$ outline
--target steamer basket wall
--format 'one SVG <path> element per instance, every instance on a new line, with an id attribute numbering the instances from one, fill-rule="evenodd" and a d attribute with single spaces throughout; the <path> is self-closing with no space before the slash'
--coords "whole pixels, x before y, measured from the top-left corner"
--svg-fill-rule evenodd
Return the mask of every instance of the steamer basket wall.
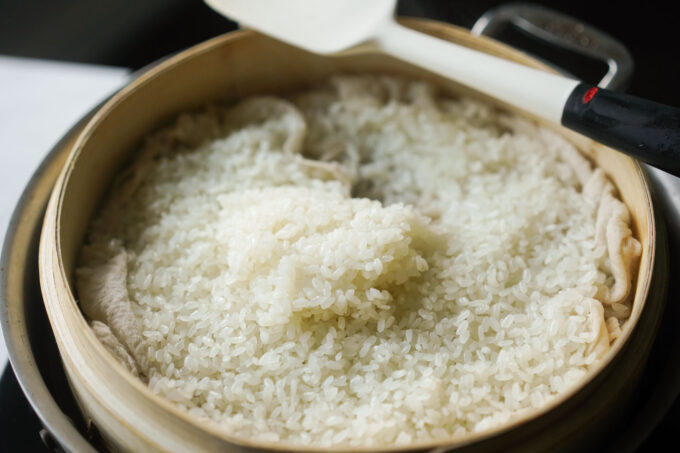
<path id="1" fill-rule="evenodd" d="M 219 427 L 198 421 L 151 393 L 145 386 L 124 370 L 96 339 L 79 310 L 73 284 L 75 261 L 88 225 L 113 180 L 146 134 L 166 123 L 178 113 L 212 103 L 232 101 L 249 95 L 285 92 L 306 87 L 335 73 L 383 72 L 431 80 L 450 94 L 486 98 L 471 90 L 384 55 L 359 54 L 330 58 L 309 54 L 249 31 L 239 31 L 205 42 L 167 60 L 136 79 L 104 105 L 86 127 L 76 143 L 53 192 L 44 222 L 40 250 L 41 285 L 48 313 L 70 383 L 84 414 L 92 421 L 113 451 L 215 451 L 286 450 L 282 445 L 257 443 L 233 437 Z M 655 258 L 656 230 L 650 192 L 639 165 L 626 156 L 556 126 L 548 125 L 575 143 L 582 152 L 607 172 L 630 210 L 634 234 L 642 243 L 642 254 L 636 279 L 633 311 L 621 337 L 600 366 L 588 375 L 581 385 L 544 408 L 500 428 L 459 439 L 424 445 L 412 445 L 408 449 L 457 448 L 485 451 L 530 448 L 537 450 L 592 441 L 596 428 L 610 426 L 622 401 L 621 394 L 635 382 L 653 339 L 655 321 L 652 316 L 636 327 L 643 313 L 653 311 L 660 302 L 649 295 Z M 538 61 L 487 38 L 474 37 L 461 28 L 429 21 L 407 20 L 407 25 L 447 40 L 546 70 Z M 389 445 L 371 450 L 390 450 Z"/>

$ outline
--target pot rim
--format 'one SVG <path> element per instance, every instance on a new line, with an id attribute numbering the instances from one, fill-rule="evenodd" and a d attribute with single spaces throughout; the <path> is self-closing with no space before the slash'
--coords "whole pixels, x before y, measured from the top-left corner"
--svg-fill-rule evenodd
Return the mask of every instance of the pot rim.
<path id="1" fill-rule="evenodd" d="M 0 322 L 7 347 L 9 362 L 23 393 L 42 424 L 59 445 L 69 451 L 88 452 L 95 453 L 95 449 L 82 435 L 59 406 L 53 397 L 44 380 L 34 356 L 23 308 L 25 298 L 22 290 L 17 295 L 17 288 L 23 287 L 26 270 L 23 265 L 27 262 L 30 245 L 43 221 L 46 202 L 70 149 L 68 145 L 80 132 L 96 110 L 102 106 L 102 102 L 85 115 L 60 139 L 43 159 L 27 184 L 14 210 L 5 236 L 0 263 Z M 21 300 L 18 304 L 11 302 L 17 298 Z"/>

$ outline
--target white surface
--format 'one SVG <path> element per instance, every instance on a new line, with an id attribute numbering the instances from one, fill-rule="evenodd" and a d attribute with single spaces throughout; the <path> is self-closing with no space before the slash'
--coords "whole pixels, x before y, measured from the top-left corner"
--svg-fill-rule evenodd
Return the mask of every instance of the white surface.
<path id="1" fill-rule="evenodd" d="M 122 85 L 130 77 L 127 69 L 17 58 L 0 55 L 0 245 L 4 242 L 5 233 L 15 205 L 32 174 L 51 147 L 86 113 Z M 0 372 L 4 367 L 7 357 L 7 350 L 0 331 Z"/>
<path id="2" fill-rule="evenodd" d="M 516 63 L 438 39 L 402 26 L 391 20 L 378 33 L 376 41 L 381 48 L 388 53 L 405 61 L 415 64 L 470 87 L 539 117 L 560 124 L 564 106 L 569 96 L 579 81 L 533 69 Z"/>

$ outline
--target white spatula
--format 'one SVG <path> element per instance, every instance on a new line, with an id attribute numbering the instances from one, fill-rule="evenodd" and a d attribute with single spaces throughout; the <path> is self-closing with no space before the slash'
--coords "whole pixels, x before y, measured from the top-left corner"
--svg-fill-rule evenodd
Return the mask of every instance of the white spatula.
<path id="1" fill-rule="evenodd" d="M 423 34 L 399 25 L 394 19 L 395 0 L 205 0 L 207 4 L 220 13 L 260 32 L 311 52 L 331 55 L 353 49 L 362 44 L 370 44 L 395 57 L 417 65 L 485 93 L 537 116 L 565 126 L 677 175 L 680 171 L 680 110 L 631 96 L 589 86 L 579 81 L 536 70 Z"/>

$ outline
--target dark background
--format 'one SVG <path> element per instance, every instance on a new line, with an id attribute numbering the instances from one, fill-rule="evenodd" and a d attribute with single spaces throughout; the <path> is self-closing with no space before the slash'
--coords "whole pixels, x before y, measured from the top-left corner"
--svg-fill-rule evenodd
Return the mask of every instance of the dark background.
<path id="1" fill-rule="evenodd" d="M 127 67 L 138 69 L 162 57 L 235 28 L 235 24 L 215 13 L 198 0 L 0 0 L 0 54 Z M 630 50 L 635 62 L 635 71 L 627 92 L 680 107 L 680 44 L 677 15 L 672 10 L 673 2 L 630 2 L 631 6 L 625 6 L 623 2 L 553 0 L 534 3 L 552 8 L 576 17 L 617 38 Z M 23 399 L 9 367 L 0 380 L 0 451 L 45 451 L 38 436 L 39 422 Z M 400 0 L 399 15 L 431 18 L 469 28 L 484 11 L 507 2 L 489 0 L 467 1 L 427 0 Z M 606 69 L 603 64 L 539 45 L 532 46 L 522 34 L 508 29 L 499 37 L 514 44 L 528 45 L 542 57 L 555 60 L 589 82 L 597 82 Z M 640 451 L 671 451 L 676 431 L 680 429 L 680 405 L 676 402 L 670 413 L 642 447 Z"/>
<path id="2" fill-rule="evenodd" d="M 216 14 L 199 0 L 0 0 L 0 54 L 23 56 L 120 66 L 137 69 L 166 55 L 235 28 L 235 24 Z M 635 74 L 629 89 L 630 93 L 673 105 L 679 105 L 680 55 L 678 33 L 678 15 L 673 10 L 674 2 L 649 1 L 639 2 L 618 2 L 569 0 L 550 0 L 534 3 L 550 7 L 578 18 L 617 38 L 631 51 L 636 63 Z M 469 28 L 482 13 L 488 9 L 508 2 L 493 0 L 459 1 L 453 0 L 400 0 L 399 13 L 403 15 L 434 18 Z M 574 65 L 570 58 L 567 63 Z"/>

